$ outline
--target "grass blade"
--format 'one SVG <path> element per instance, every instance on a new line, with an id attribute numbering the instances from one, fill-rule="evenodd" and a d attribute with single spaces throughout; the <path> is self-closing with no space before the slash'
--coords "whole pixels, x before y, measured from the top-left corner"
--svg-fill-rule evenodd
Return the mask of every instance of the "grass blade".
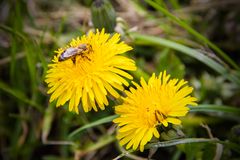
<path id="1" fill-rule="evenodd" d="M 176 23 L 183 28 L 200 40 L 208 45 L 217 53 L 227 62 L 232 65 L 235 69 L 239 69 L 239 66 L 226 54 L 219 48 L 209 40 L 205 37 L 203 36 L 195 30 L 188 25 L 188 24 L 181 20 L 177 17 L 172 14 L 167 10 L 157 3 L 152 1 L 153 0 L 145 0 L 148 4 L 162 13 L 174 22 Z"/>
<path id="2" fill-rule="evenodd" d="M 219 143 L 227 146 L 237 152 L 240 153 L 240 146 L 234 143 L 229 142 L 221 141 L 217 139 L 198 138 L 185 138 L 181 139 L 176 139 L 168 141 L 152 143 L 149 144 L 145 146 L 146 149 L 153 148 L 168 147 L 177 145 L 181 144 L 194 143 Z"/>
<path id="3" fill-rule="evenodd" d="M 240 109 L 235 107 L 220 105 L 215 105 L 205 104 L 201 104 L 203 105 L 199 105 L 196 107 L 188 107 L 190 108 L 190 112 L 217 112 L 228 113 L 236 115 L 239 115 L 240 117 Z"/>
<path id="4" fill-rule="evenodd" d="M 215 139 L 201 138 L 183 138 L 181 139 L 176 139 L 167 141 L 152 143 L 148 144 L 145 148 L 153 148 L 168 147 L 177 145 L 181 144 L 192 143 L 199 143 L 210 142 L 215 143 L 220 141 Z"/>
<path id="5" fill-rule="evenodd" d="M 41 106 L 30 100 L 21 92 L 18 90 L 10 88 L 10 87 L 3 82 L 0 81 L 0 90 L 2 90 L 6 92 L 15 97 L 23 102 L 28 104 L 33 107 L 37 109 L 38 111 L 43 112 L 43 110 L 42 106 Z"/>
<path id="6" fill-rule="evenodd" d="M 68 137 L 71 138 L 78 134 L 82 131 L 89 128 L 100 125 L 101 124 L 107 123 L 112 121 L 114 119 L 118 117 L 118 115 L 111 115 L 113 116 L 109 116 L 98 120 L 83 126 L 77 129 L 71 133 L 70 133 Z"/>
<path id="7" fill-rule="evenodd" d="M 22 40 L 26 41 L 26 39 L 25 35 L 7 26 L 0 24 L 0 30 L 2 30 L 8 33 L 10 33 L 14 35 L 15 35 Z"/>
<path id="8" fill-rule="evenodd" d="M 36 66 L 35 57 L 33 53 L 35 52 L 32 45 L 34 45 L 28 41 L 25 44 L 24 42 L 25 52 L 26 58 L 28 70 L 29 70 L 29 76 L 31 83 L 30 82 L 31 86 L 32 94 L 35 94 L 36 90 L 37 83 L 36 76 L 36 68 L 35 70 Z"/>
<path id="9" fill-rule="evenodd" d="M 151 36 L 135 33 L 131 33 L 131 35 L 135 41 L 135 43 L 150 45 L 159 45 L 170 48 L 174 49 L 189 56 L 194 58 L 208 66 L 215 71 L 225 77 L 231 81 L 235 83 L 240 84 L 240 79 L 232 74 L 228 74 L 231 73 L 231 72 L 220 64 L 215 61 L 202 53 L 199 51 L 186 46 L 175 42 L 158 37 Z"/>

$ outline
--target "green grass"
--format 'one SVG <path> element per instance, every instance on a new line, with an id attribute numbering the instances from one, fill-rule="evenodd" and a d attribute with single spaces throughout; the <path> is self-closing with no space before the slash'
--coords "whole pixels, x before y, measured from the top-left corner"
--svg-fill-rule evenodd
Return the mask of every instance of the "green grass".
<path id="1" fill-rule="evenodd" d="M 123 157 L 127 159 L 135 159 L 141 157 L 147 157 L 148 149 L 144 153 L 128 151 L 119 146 L 115 136 L 117 128 L 111 121 L 118 116 L 114 114 L 114 106 L 119 103 L 110 98 L 110 105 L 103 111 L 85 113 L 81 110 L 79 115 L 69 112 L 67 104 L 59 108 L 55 108 L 55 103 L 49 103 L 49 95 L 47 95 L 47 86 L 44 81 L 47 70 L 56 49 L 67 43 L 74 37 L 80 36 L 93 28 L 85 21 L 84 17 L 78 15 L 83 9 L 78 1 L 63 1 L 60 6 L 57 1 L 45 1 L 33 2 L 37 7 L 35 13 L 30 2 L 21 0 L 16 2 L 5 1 L 5 5 L 10 8 L 5 21 L 0 26 L 0 36 L 5 37 L 0 41 L 6 42 L 6 46 L 0 45 L 0 108 L 0 130 L 1 152 L 0 159 L 42 159 L 46 160 L 59 159 L 71 159 L 78 156 L 89 157 L 93 155 L 100 159 L 119 159 Z M 199 100 L 199 106 L 190 108 L 190 112 L 181 127 L 159 128 L 166 137 L 171 138 L 167 141 L 163 136 L 159 139 L 154 139 L 146 146 L 152 151 L 159 150 L 153 155 L 153 159 L 159 156 L 168 159 L 180 159 L 184 157 L 189 160 L 194 159 L 210 159 L 214 157 L 215 153 L 225 159 L 235 159 L 239 157 L 239 136 L 237 132 L 239 128 L 239 88 L 240 84 L 239 55 L 229 55 L 231 51 L 216 43 L 207 36 L 207 31 L 201 34 L 193 23 L 195 16 L 189 12 L 186 20 L 173 14 L 175 10 L 181 9 L 186 5 L 190 5 L 177 0 L 171 0 L 167 2 L 160 0 L 153 1 L 145 0 L 145 4 L 134 0 L 131 9 L 144 15 L 141 19 L 134 24 L 130 22 L 138 16 L 131 19 L 123 17 L 127 25 L 123 29 L 124 33 L 122 39 L 127 41 L 135 49 L 128 54 L 137 61 L 138 68 L 136 72 L 131 72 L 135 81 L 139 82 L 140 77 L 149 78 L 153 72 L 157 74 L 164 69 L 174 77 L 187 79 L 195 89 L 194 94 Z M 134 32 L 128 26 L 138 26 L 145 25 L 141 22 L 154 22 L 154 29 L 161 32 L 150 34 L 151 30 L 146 27 L 141 33 L 139 29 Z M 217 58 L 213 58 L 204 52 L 201 47 L 205 48 L 209 47 Z M 164 25 L 168 31 L 172 32 L 172 36 L 164 35 Z M 184 35 L 180 41 L 174 41 L 171 36 L 178 37 Z M 192 45 L 182 42 L 185 40 L 197 45 Z M 55 11 L 55 8 L 59 8 L 62 15 Z M 219 149 L 219 144 L 224 146 L 223 150 Z M 203 124 L 209 126 L 204 128 Z"/>

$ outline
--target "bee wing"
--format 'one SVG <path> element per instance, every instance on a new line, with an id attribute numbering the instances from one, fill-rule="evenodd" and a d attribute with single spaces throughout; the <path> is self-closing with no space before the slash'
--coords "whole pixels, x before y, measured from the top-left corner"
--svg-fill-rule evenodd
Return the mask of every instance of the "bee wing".
<path id="1" fill-rule="evenodd" d="M 63 53 L 64 55 L 64 57 L 70 57 L 77 54 L 78 53 L 78 49 L 76 48 L 69 48 Z"/>

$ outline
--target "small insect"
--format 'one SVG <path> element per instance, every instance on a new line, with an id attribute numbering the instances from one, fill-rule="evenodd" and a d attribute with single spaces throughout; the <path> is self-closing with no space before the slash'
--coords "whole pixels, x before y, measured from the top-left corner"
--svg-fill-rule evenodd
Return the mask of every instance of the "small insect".
<path id="1" fill-rule="evenodd" d="M 154 115 L 155 113 L 155 118 L 157 122 L 161 123 L 161 121 L 167 118 L 165 115 L 158 110 L 155 110 Z"/>
<path id="2" fill-rule="evenodd" d="M 72 60 L 75 65 L 76 57 L 78 55 L 82 55 L 82 57 L 84 57 L 83 55 L 85 52 L 86 51 L 90 48 L 91 48 L 91 46 L 87 44 L 81 44 L 77 47 L 71 47 L 63 51 L 58 60 L 60 61 L 64 61 L 68 59 L 72 59 Z"/>

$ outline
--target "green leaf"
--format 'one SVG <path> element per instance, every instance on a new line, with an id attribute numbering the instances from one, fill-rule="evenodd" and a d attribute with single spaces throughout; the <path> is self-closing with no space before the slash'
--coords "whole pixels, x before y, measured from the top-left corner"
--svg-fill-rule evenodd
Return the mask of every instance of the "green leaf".
<path id="1" fill-rule="evenodd" d="M 28 41 L 24 43 L 25 51 L 25 52 L 27 63 L 28 68 L 29 72 L 30 84 L 31 86 L 32 94 L 35 94 L 37 84 L 36 67 L 36 58 L 35 54 L 32 54 L 35 52 L 33 48 L 33 44 L 32 44 L 29 39 Z"/>
<path id="2" fill-rule="evenodd" d="M 224 145 L 230 148 L 235 151 L 235 152 L 240 153 L 240 146 L 237 144 L 229 142 L 221 141 L 217 139 L 198 138 L 183 138 L 181 139 L 177 139 L 166 141 L 160 142 L 150 143 L 144 147 L 146 148 L 144 149 L 155 148 L 168 147 L 177 145 L 181 144 L 198 143 L 219 143 Z"/>
<path id="3" fill-rule="evenodd" d="M 213 160 L 215 156 L 216 152 L 216 145 L 210 144 L 205 144 L 203 150 L 202 149 L 203 154 L 202 152 L 202 157 L 201 158 L 205 160 Z"/>
<path id="4" fill-rule="evenodd" d="M 211 142 L 212 143 L 216 143 L 220 141 L 215 139 L 199 138 L 183 138 L 181 139 L 177 139 L 161 142 L 151 143 L 145 146 L 147 147 L 144 148 L 148 149 L 149 148 L 153 148 L 168 147 L 177 145 L 181 144 L 194 143 L 203 143 L 207 142 L 207 143 Z"/>
<path id="5" fill-rule="evenodd" d="M 43 118 L 42 132 L 42 136 L 43 140 L 46 140 L 50 132 L 52 126 L 52 122 L 54 117 L 54 108 L 51 104 L 46 108 Z"/>
<path id="6" fill-rule="evenodd" d="M 203 104 L 196 106 L 192 107 L 188 107 L 190 108 L 190 112 L 214 112 L 229 113 L 236 115 L 240 115 L 240 109 L 235 107 L 220 105 Z"/>
<path id="7" fill-rule="evenodd" d="M 190 105 L 189 109 L 190 107 L 190 112 L 200 112 L 211 113 L 211 115 L 214 114 L 214 115 L 222 118 L 223 119 L 229 119 L 234 120 L 240 122 L 240 109 L 235 107 L 220 105 L 213 105 L 207 104 L 204 104 L 200 105 L 192 107 Z"/>
<path id="8" fill-rule="evenodd" d="M 25 94 L 20 91 L 15 89 L 10 88 L 8 85 L 3 82 L 0 81 L 0 90 L 2 90 L 15 97 L 25 103 L 26 103 L 35 108 L 39 110 L 37 111 L 43 112 L 43 110 L 42 106 L 37 104 L 33 101 L 29 100 L 26 96 Z"/>
<path id="9" fill-rule="evenodd" d="M 86 129 L 91 128 L 95 126 L 99 126 L 98 125 L 110 122 L 114 119 L 118 117 L 118 115 L 111 115 L 113 116 L 109 116 L 98 120 L 90 123 L 81 127 L 77 129 L 71 133 L 70 133 L 68 137 L 71 138 L 72 138 L 78 134 L 82 131 Z"/>
<path id="10" fill-rule="evenodd" d="M 194 160 L 198 159 L 211 160 L 214 158 L 216 149 L 216 144 L 210 143 L 188 143 L 186 144 L 181 144 L 177 146 L 179 150 L 180 150 L 185 153 L 186 157 L 186 160 Z"/>
<path id="11" fill-rule="evenodd" d="M 201 159 L 201 151 L 205 145 L 205 143 L 189 143 L 185 144 L 181 144 L 184 152 L 186 155 L 186 160 L 188 160 Z"/>
<path id="12" fill-rule="evenodd" d="M 159 11 L 166 16 L 171 20 L 186 30 L 191 34 L 203 42 L 203 44 L 207 44 L 208 45 L 217 53 L 227 62 L 232 65 L 235 69 L 239 69 L 239 67 L 230 57 L 214 44 L 212 42 L 202 35 L 195 30 L 182 20 L 169 12 L 168 10 L 164 8 L 159 4 L 151 0 L 145 0 L 146 2 L 154 8 Z"/>
<path id="13" fill-rule="evenodd" d="M 26 41 L 26 36 L 18 31 L 13 29 L 10 27 L 0 24 L 0 30 L 2 30 L 6 32 L 11 33 L 15 35 L 19 38 L 24 41 Z"/>
<path id="14" fill-rule="evenodd" d="M 158 73 L 164 70 L 167 70 L 171 75 L 171 77 L 176 78 L 183 78 L 183 77 L 185 73 L 185 67 L 183 63 L 181 61 L 175 54 L 171 52 L 169 48 L 166 48 L 160 53 L 159 58 L 158 65 L 157 63 L 156 69 Z"/>
<path id="15" fill-rule="evenodd" d="M 116 140 L 115 136 L 111 135 L 105 135 L 101 137 L 98 141 L 99 142 L 90 143 L 92 144 L 88 145 L 86 149 L 83 150 L 86 152 L 91 152 L 95 150 L 97 150 L 107 145 L 108 145 Z"/>
<path id="16" fill-rule="evenodd" d="M 231 71 L 227 69 L 223 66 L 207 56 L 202 53 L 198 50 L 194 49 L 178 43 L 168 40 L 158 37 L 145 35 L 136 33 L 131 33 L 131 35 L 137 44 L 154 45 L 158 45 L 174 49 L 195 59 L 203 63 L 215 71 L 231 81 L 236 83 L 239 84 L 240 84 L 240 79 L 235 74 L 231 74 Z"/>

